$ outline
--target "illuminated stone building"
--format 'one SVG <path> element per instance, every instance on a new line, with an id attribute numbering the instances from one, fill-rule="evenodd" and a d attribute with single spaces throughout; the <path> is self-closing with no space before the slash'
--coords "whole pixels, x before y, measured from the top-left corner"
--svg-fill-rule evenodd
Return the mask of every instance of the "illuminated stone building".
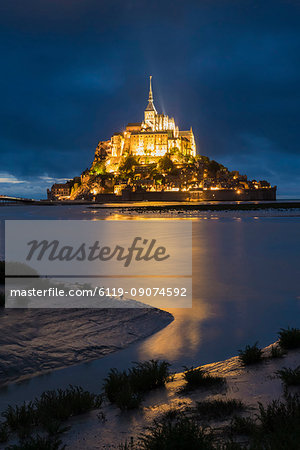
<path id="1" fill-rule="evenodd" d="M 141 162 L 149 162 L 149 160 L 154 160 L 163 156 L 167 153 L 171 153 L 177 151 L 184 155 L 196 156 L 196 146 L 192 128 L 187 131 L 180 131 L 174 119 L 162 114 L 158 114 L 154 105 L 152 89 L 151 76 L 150 77 L 150 83 L 148 103 L 144 112 L 144 121 L 137 123 L 129 123 L 124 131 L 113 135 L 110 141 L 99 142 L 99 145 L 106 149 L 107 156 L 111 158 L 111 163 L 117 162 L 120 157 L 127 154 L 131 154 L 139 157 Z"/>

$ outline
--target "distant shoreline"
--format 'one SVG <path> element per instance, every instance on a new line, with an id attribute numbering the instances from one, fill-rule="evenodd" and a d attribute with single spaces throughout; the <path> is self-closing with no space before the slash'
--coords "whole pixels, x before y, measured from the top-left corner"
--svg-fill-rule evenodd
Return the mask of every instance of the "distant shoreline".
<path id="1" fill-rule="evenodd" d="M 142 201 L 138 202 L 133 201 L 123 202 L 105 202 L 101 203 L 97 202 L 84 200 L 80 201 L 58 201 L 36 200 L 31 201 L 4 203 L 0 202 L 0 206 L 25 206 L 81 206 L 87 206 L 94 209 L 122 209 L 128 211 L 135 211 L 139 212 L 150 211 L 219 211 L 244 211 L 275 209 L 277 210 L 300 209 L 300 200 L 294 201 L 247 201 L 243 202 L 231 201 L 224 201 L 220 202 L 216 201 L 202 202 L 148 202 Z"/>
<path id="2" fill-rule="evenodd" d="M 138 204 L 119 204 L 115 207 L 129 211 L 135 211 L 139 212 L 148 211 L 169 211 L 173 210 L 182 211 L 243 211 L 253 210 L 280 209 L 288 210 L 286 209 L 300 209 L 300 201 L 292 202 L 279 202 L 264 202 L 256 203 L 258 202 L 250 203 L 214 203 L 216 204 L 209 203 L 201 204 L 197 203 L 183 204 L 182 203 L 160 204 L 156 205 L 152 204 L 148 205 L 144 203 Z M 110 209 L 114 206 L 105 204 L 103 205 L 94 205 L 92 209 Z"/>

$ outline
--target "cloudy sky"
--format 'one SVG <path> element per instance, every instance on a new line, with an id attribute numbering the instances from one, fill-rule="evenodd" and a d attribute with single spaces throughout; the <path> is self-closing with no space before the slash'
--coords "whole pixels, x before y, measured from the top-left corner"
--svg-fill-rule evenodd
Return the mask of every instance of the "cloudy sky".
<path id="1" fill-rule="evenodd" d="M 154 1 L 132 0 L 0 0 L 0 40 L 1 56 L 0 87 L 0 192 L 38 198 L 45 195 L 45 191 L 53 182 L 78 175 L 91 164 L 97 141 L 109 138 L 113 132 L 122 130 L 127 122 L 141 121 L 148 96 L 148 75 L 153 74 L 154 99 L 157 109 L 175 117 L 180 129 L 193 128 L 197 141 L 199 152 L 255 179 L 266 179 L 279 187 L 278 195 L 300 198 L 299 102 L 300 98 L 299 72 L 300 68 L 300 4 L 298 0 L 239 0 Z"/>

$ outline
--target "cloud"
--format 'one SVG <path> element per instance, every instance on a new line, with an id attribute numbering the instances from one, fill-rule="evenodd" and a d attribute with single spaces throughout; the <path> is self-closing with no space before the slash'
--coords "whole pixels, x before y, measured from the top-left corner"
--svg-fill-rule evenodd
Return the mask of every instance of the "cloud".
<path id="1" fill-rule="evenodd" d="M 265 137 L 247 134 L 239 136 L 242 149 L 243 149 L 239 155 L 229 156 L 222 157 L 222 163 L 231 170 L 237 169 L 242 173 L 246 173 L 250 179 L 255 179 L 259 180 L 266 179 L 273 185 L 278 185 L 278 195 L 282 197 L 291 198 L 300 198 L 300 155 L 294 155 L 286 154 L 272 142 Z"/>
<path id="2" fill-rule="evenodd" d="M 0 171 L 0 183 L 4 183 L 15 184 L 25 183 L 27 181 L 23 180 L 20 180 L 18 179 L 13 175 L 6 173 L 1 173 Z"/>
<path id="3" fill-rule="evenodd" d="M 188 129 L 192 124 L 200 152 L 220 161 L 231 160 L 235 168 L 247 173 L 261 173 L 261 164 L 255 172 L 254 165 L 263 163 L 273 167 L 262 172 L 276 184 L 286 186 L 291 176 L 298 178 L 289 165 L 298 166 L 300 131 L 298 125 L 300 54 L 299 6 L 295 1 L 268 0 L 259 3 L 250 1 L 240 2 L 219 0 L 148 2 L 139 0 L 100 2 L 96 0 L 46 0 L 42 2 L 35 0 L 12 0 L 1 4 L 0 25 L 0 49 L 3 56 L 0 78 L 0 169 L 21 180 L 31 178 L 31 185 L 37 183 L 37 189 L 41 188 L 39 177 L 68 178 L 78 175 L 91 164 L 94 150 L 99 140 L 107 139 L 130 122 L 141 120 L 147 97 L 148 74 L 152 73 L 156 107 L 174 116 L 181 129 Z"/>
<path id="4" fill-rule="evenodd" d="M 68 180 L 65 178 L 55 178 L 47 176 L 33 177 L 28 177 L 25 179 L 18 179 L 12 175 L 7 173 L 0 173 L 0 195 L 5 195 L 9 196 L 16 197 L 39 199 L 47 197 L 47 189 L 51 188 L 52 184 L 57 183 L 62 183 Z"/>

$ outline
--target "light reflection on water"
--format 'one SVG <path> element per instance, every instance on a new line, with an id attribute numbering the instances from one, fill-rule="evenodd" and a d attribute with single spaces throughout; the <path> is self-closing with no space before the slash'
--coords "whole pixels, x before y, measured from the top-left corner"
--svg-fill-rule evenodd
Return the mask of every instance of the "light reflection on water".
<path id="1" fill-rule="evenodd" d="M 201 302 L 199 303 L 194 303 L 192 310 L 188 309 L 167 309 L 174 316 L 176 320 L 165 329 L 159 332 L 142 342 L 139 347 L 139 358 L 143 360 L 155 358 L 166 359 L 170 361 L 180 361 L 183 355 L 187 353 L 191 355 L 196 355 L 203 341 L 202 330 L 200 324 L 212 316 L 209 305 Z"/>
<path id="2" fill-rule="evenodd" d="M 247 344 L 251 344 L 258 340 L 261 345 L 267 345 L 276 339 L 278 330 L 282 327 L 293 326 L 300 326 L 299 314 L 300 276 L 299 256 L 300 252 L 300 217 L 283 217 L 260 214 L 256 211 L 251 214 L 246 214 L 234 212 L 230 215 L 218 214 L 195 217 L 177 215 L 155 217 L 157 221 L 176 219 L 193 220 L 193 309 L 168 310 L 174 315 L 175 319 L 170 325 L 154 335 L 124 350 L 89 364 L 58 371 L 40 379 L 40 391 L 48 386 L 68 384 L 72 376 L 72 382 L 94 388 L 99 387 L 99 379 L 105 375 L 110 367 L 125 367 L 132 361 L 158 357 L 168 359 L 173 365 L 173 370 L 181 370 L 183 365 L 198 365 L 224 359 L 237 353 L 237 350 Z M 39 210 L 28 207 L 7 211 L 7 218 L 87 219 L 100 220 L 143 220 L 153 219 L 153 215 L 122 214 L 115 210 L 90 210 L 83 206 L 75 208 L 43 208 Z"/>
<path id="3" fill-rule="evenodd" d="M 247 344 L 259 340 L 261 345 L 266 345 L 277 339 L 277 332 L 281 327 L 300 326 L 300 304 L 297 300 L 300 290 L 299 280 L 300 274 L 298 259 L 300 248 L 300 234 L 299 219 L 288 219 L 270 220 L 198 221 L 193 223 L 193 309 L 172 311 L 175 321 L 166 328 L 140 344 L 140 357 L 163 357 L 171 359 L 176 365 L 210 362 L 236 354 L 238 349 Z"/>

